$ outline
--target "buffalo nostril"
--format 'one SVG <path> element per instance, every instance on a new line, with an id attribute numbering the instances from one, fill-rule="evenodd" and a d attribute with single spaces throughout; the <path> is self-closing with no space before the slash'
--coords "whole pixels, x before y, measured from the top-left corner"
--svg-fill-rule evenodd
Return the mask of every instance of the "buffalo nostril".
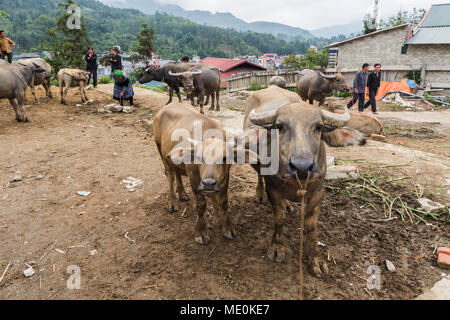
<path id="1" fill-rule="evenodd" d="M 214 186 L 217 184 L 217 180 L 211 179 L 204 179 L 203 181 L 202 179 L 202 184 L 205 186 L 209 187 Z"/>
<path id="2" fill-rule="evenodd" d="M 299 173 L 305 176 L 308 172 L 311 173 L 313 172 L 315 168 L 315 164 L 313 160 L 312 159 L 304 158 L 292 158 L 290 161 L 289 165 L 291 170 L 293 171 L 297 171 Z"/>

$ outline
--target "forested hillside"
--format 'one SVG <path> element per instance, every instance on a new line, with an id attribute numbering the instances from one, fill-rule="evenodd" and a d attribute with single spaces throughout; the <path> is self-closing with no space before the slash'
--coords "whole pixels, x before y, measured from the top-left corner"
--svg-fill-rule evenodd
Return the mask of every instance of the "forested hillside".
<path id="1" fill-rule="evenodd" d="M 147 15 L 137 10 L 113 8 L 105 5 L 95 0 L 75 0 L 82 8 L 82 14 L 87 25 L 91 45 L 98 51 L 106 50 L 115 45 L 120 45 L 123 50 L 128 50 L 132 47 L 141 24 L 145 22 L 156 29 L 154 41 L 156 52 L 167 59 L 177 59 L 183 55 L 191 55 L 196 54 L 201 56 L 232 57 L 236 55 L 258 55 L 268 52 L 274 52 L 280 55 L 302 53 L 306 52 L 309 44 L 298 41 L 288 42 L 271 35 L 251 32 L 241 32 L 214 27 L 199 25 L 179 17 L 175 17 L 164 14 Z M 0 22 L 0 28 L 5 29 L 10 37 L 17 43 L 16 52 L 39 51 L 40 44 L 47 39 L 46 29 L 54 27 L 57 19 L 61 14 L 63 10 L 57 5 L 64 0 L 0 0 L 0 8 L 9 14 L 8 20 Z"/>

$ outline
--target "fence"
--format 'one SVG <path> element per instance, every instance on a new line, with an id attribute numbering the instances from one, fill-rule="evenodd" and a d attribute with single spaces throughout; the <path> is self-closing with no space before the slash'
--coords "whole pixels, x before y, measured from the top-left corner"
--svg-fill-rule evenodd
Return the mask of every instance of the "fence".
<path id="1" fill-rule="evenodd" d="M 230 78 L 226 79 L 227 87 L 228 92 L 233 92 L 242 90 L 246 90 L 252 83 L 257 83 L 264 87 L 268 87 L 270 83 L 270 79 L 274 76 L 282 76 L 286 81 L 286 88 L 296 88 L 296 79 L 297 73 L 301 70 L 277 70 L 275 71 L 267 71 L 247 73 L 241 73 L 237 75 L 232 75 Z M 322 71 L 322 69 L 317 69 L 318 71 Z"/>

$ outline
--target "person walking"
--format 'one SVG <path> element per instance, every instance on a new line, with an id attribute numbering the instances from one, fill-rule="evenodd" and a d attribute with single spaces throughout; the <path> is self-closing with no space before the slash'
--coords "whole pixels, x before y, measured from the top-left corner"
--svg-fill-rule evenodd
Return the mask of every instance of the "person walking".
<path id="1" fill-rule="evenodd" d="M 366 88 L 367 74 L 369 69 L 369 65 L 368 63 L 364 63 L 361 70 L 356 74 L 354 79 L 353 86 L 353 96 L 352 100 L 348 103 L 347 108 L 351 108 L 357 101 L 358 103 L 358 110 L 360 113 L 364 112 L 365 92 Z"/>
<path id="2" fill-rule="evenodd" d="M 98 83 L 97 76 L 97 68 L 98 70 L 97 61 L 97 56 L 92 48 L 89 48 L 87 53 L 85 57 L 86 65 L 86 71 L 90 72 L 88 83 L 89 86 L 91 78 L 92 77 L 93 78 L 93 82 L 94 88 L 97 88 Z"/>
<path id="3" fill-rule="evenodd" d="M 6 37 L 5 32 L 4 30 L 0 30 L 0 59 L 4 60 L 6 56 L 10 65 L 12 62 L 12 48 L 16 47 L 15 46 L 15 43 L 10 39 Z"/>
<path id="4" fill-rule="evenodd" d="M 117 70 L 121 70 L 123 69 L 122 62 L 122 58 L 118 53 L 116 48 L 112 48 L 111 51 L 110 61 L 111 65 L 112 73 Z"/>
<path id="5" fill-rule="evenodd" d="M 115 70 L 113 74 L 114 80 L 114 85 L 113 98 L 120 101 L 120 105 L 123 106 L 124 104 L 124 100 L 128 100 L 129 101 L 131 106 L 135 105 L 134 104 L 134 99 L 133 101 L 134 93 L 134 92 L 131 81 L 128 77 L 127 78 L 121 70 Z"/>
<path id="6" fill-rule="evenodd" d="M 374 71 L 369 74 L 367 82 L 367 86 L 369 90 L 369 101 L 364 105 L 364 109 L 367 109 L 371 105 L 373 114 L 377 114 L 376 97 L 381 81 L 380 82 L 381 76 L 381 64 L 378 63 L 374 65 Z"/>

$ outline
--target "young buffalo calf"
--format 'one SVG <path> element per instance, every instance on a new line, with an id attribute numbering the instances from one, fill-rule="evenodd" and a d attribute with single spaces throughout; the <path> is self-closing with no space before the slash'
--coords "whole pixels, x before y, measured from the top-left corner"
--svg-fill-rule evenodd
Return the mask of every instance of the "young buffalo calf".
<path id="1" fill-rule="evenodd" d="M 226 136 L 222 127 L 218 122 L 199 113 L 194 107 L 184 104 L 172 103 L 163 108 L 156 114 L 153 126 L 155 139 L 165 170 L 169 185 L 168 211 L 173 213 L 179 209 L 175 192 L 175 179 L 177 192 L 181 201 L 186 201 L 190 200 L 184 189 L 181 176 L 188 175 L 194 199 L 194 207 L 197 213 L 197 221 L 195 229 L 195 242 L 206 245 L 210 240 L 206 221 L 204 214 L 206 209 L 206 197 L 213 199 L 215 211 L 219 213 L 223 235 L 229 239 L 234 239 L 235 232 L 228 214 L 228 193 L 229 175 L 231 164 L 226 163 L 226 150 L 233 150 L 232 156 L 238 151 L 225 141 Z M 200 138 L 194 139 L 196 132 L 206 133 Z M 250 151 L 245 151 L 247 160 Z"/>

